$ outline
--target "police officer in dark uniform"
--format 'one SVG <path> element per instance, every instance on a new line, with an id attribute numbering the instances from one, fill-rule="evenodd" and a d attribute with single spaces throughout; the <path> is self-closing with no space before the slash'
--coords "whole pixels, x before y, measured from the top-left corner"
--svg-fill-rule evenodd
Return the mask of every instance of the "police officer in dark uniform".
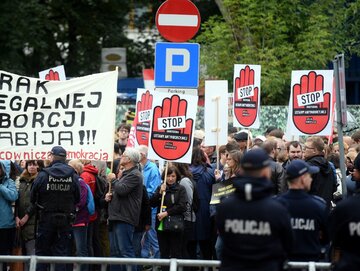
<path id="1" fill-rule="evenodd" d="M 329 224 L 329 230 L 333 248 L 338 253 L 335 253 L 336 257 L 333 261 L 335 262 L 335 271 L 339 271 L 360 270 L 360 193 L 359 188 L 353 196 L 343 200 L 338 203 L 330 215 Z M 358 154 L 354 162 L 354 171 L 352 174 L 352 179 L 357 182 L 360 182 L 360 154 Z"/>
<path id="2" fill-rule="evenodd" d="M 37 235 L 35 245 L 35 254 L 42 256 L 70 256 L 71 238 L 71 227 L 75 214 L 75 205 L 80 201 L 80 191 L 78 177 L 73 168 L 66 164 L 66 150 L 60 146 L 52 147 L 49 157 L 51 162 L 49 167 L 43 169 L 39 173 L 34 182 L 31 192 L 31 202 L 38 207 L 38 220 Z M 47 270 L 47 265 L 42 264 L 38 264 L 37 270 Z M 65 265 L 56 265 L 56 271 L 65 270 Z"/>
<path id="3" fill-rule="evenodd" d="M 327 225 L 328 212 L 326 206 L 326 202 L 318 196 L 307 194 L 311 187 L 312 178 L 310 174 L 315 174 L 319 172 L 319 168 L 315 166 L 311 166 L 302 160 L 294 160 L 288 164 L 286 171 L 286 176 L 289 187 L 289 191 L 281 195 L 277 199 L 285 204 L 290 214 L 293 232 L 295 237 L 293 247 L 289 254 L 289 260 L 296 261 L 319 261 L 322 247 L 328 242 Z"/>
<path id="4" fill-rule="evenodd" d="M 286 253 L 292 246 L 293 236 L 290 221 L 290 217 L 286 208 L 272 197 L 273 186 L 270 180 L 271 176 L 270 160 L 268 154 L 262 149 L 253 149 L 244 154 L 241 163 L 244 172 L 242 177 L 237 177 L 233 179 L 235 189 L 235 193 L 218 205 L 217 210 L 217 225 L 219 232 L 224 244 L 222 254 L 221 271 L 227 271 L 231 270 L 274 271 L 282 270 L 282 266 L 286 257 Z"/>

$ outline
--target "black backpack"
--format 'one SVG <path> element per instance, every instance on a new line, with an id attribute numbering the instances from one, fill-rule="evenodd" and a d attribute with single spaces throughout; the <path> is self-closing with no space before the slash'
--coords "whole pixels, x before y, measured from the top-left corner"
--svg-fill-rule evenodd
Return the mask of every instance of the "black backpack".
<path id="1" fill-rule="evenodd" d="M 98 175 L 95 175 L 96 179 L 96 187 L 94 195 L 95 206 L 99 207 L 101 198 L 104 196 L 106 188 L 106 180 Z"/>
<path id="2" fill-rule="evenodd" d="M 193 210 L 196 214 L 197 213 L 200 207 L 200 201 L 198 192 L 197 188 L 197 184 L 194 180 L 190 179 L 192 183 L 193 187 L 193 195 L 192 208 L 192 212 Z"/>

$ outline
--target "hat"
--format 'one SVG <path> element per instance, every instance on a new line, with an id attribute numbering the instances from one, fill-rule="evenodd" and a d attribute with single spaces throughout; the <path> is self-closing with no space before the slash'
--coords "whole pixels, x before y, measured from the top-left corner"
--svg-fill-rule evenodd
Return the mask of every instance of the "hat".
<path id="1" fill-rule="evenodd" d="M 266 140 L 266 137 L 261 135 L 259 135 L 253 140 L 255 141 L 259 140 L 263 142 L 267 141 Z"/>
<path id="2" fill-rule="evenodd" d="M 51 153 L 53 155 L 59 156 L 66 157 L 66 151 L 63 147 L 59 146 L 56 146 L 52 148 Z"/>
<path id="3" fill-rule="evenodd" d="M 304 161 L 299 159 L 295 159 L 297 160 L 294 160 L 288 165 L 286 170 L 287 176 L 291 179 L 293 179 L 301 176 L 305 174 L 306 173 L 315 174 L 313 173 L 318 173 L 320 169 L 316 166 L 311 166 Z"/>
<path id="4" fill-rule="evenodd" d="M 353 164 L 354 164 L 354 168 L 358 170 L 360 170 L 360 152 L 356 157 Z"/>
<path id="5" fill-rule="evenodd" d="M 258 148 L 257 149 L 253 149 L 246 152 L 241 160 L 241 164 L 242 168 L 246 170 L 247 169 L 251 170 L 254 169 L 260 169 L 266 167 L 270 165 L 270 161 L 269 156 L 266 152 L 265 150 Z"/>
<path id="6" fill-rule="evenodd" d="M 234 139 L 237 141 L 247 141 L 248 137 L 248 134 L 245 132 L 239 132 L 234 135 Z"/>
<path id="7" fill-rule="evenodd" d="M 198 139 L 203 140 L 205 136 L 205 132 L 202 130 L 195 130 L 194 133 L 194 138 Z"/>

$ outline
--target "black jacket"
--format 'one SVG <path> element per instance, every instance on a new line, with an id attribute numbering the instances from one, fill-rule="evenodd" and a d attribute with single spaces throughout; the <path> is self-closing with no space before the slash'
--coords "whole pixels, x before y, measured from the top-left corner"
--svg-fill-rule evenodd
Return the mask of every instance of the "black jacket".
<path id="1" fill-rule="evenodd" d="M 292 226 L 295 238 L 293 247 L 289 254 L 289 259 L 293 261 L 317 261 L 320 259 L 321 249 L 323 245 L 327 244 L 328 240 L 327 222 L 328 216 L 328 210 L 325 201 L 320 197 L 308 194 L 305 190 L 297 189 L 291 189 L 278 197 L 277 200 L 284 203 L 290 213 Z"/>
<path id="2" fill-rule="evenodd" d="M 112 191 L 113 195 L 111 200 L 108 205 L 108 211 L 109 221 L 119 221 L 127 223 L 134 226 L 138 226 L 141 210 L 141 205 L 143 189 L 143 178 L 142 174 L 136 166 L 124 171 L 120 179 L 114 181 L 112 185 Z"/>
<path id="3" fill-rule="evenodd" d="M 188 200 L 185 188 L 178 183 L 171 186 L 167 185 L 166 189 L 166 193 L 164 199 L 164 206 L 166 206 L 166 210 L 169 216 L 174 215 L 182 215 L 186 210 L 186 205 Z M 160 189 L 160 185 L 150 199 L 150 203 L 151 207 L 157 207 L 157 213 L 161 212 L 160 211 L 162 194 L 159 193 Z M 160 221 L 156 218 L 156 228 L 157 230 Z"/>
<path id="4" fill-rule="evenodd" d="M 216 216 L 218 229 L 224 244 L 222 255 L 222 265 L 221 270 L 279 270 L 286 257 L 286 253 L 291 250 L 293 237 L 290 221 L 290 217 L 286 208 L 272 197 L 273 186 L 270 180 L 262 178 L 242 177 L 234 178 L 235 193 L 218 205 Z"/>
<path id="5" fill-rule="evenodd" d="M 340 201 L 330 215 L 329 224 L 329 230 L 331 239 L 333 243 L 333 247 L 341 250 L 340 261 L 336 265 L 335 271 L 360 270 L 360 211 L 359 213 L 360 205 L 360 194 L 357 194 L 341 201 Z"/>
<path id="6" fill-rule="evenodd" d="M 77 175 L 72 167 L 61 161 L 54 161 L 50 166 L 41 170 L 37 176 L 31 188 L 31 203 L 41 208 L 44 213 L 51 213 L 55 212 L 66 213 L 75 213 L 75 206 L 80 200 L 80 187 Z"/>
<path id="7" fill-rule="evenodd" d="M 331 201 L 333 198 L 333 194 L 336 190 L 336 180 L 335 175 L 329 163 L 322 155 L 318 155 L 310 158 L 305 161 L 312 166 L 316 166 L 320 168 L 319 173 L 313 174 L 312 177 L 313 180 L 311 185 L 310 194 L 319 196 L 325 200 L 328 207 L 332 206 L 331 205 Z"/>

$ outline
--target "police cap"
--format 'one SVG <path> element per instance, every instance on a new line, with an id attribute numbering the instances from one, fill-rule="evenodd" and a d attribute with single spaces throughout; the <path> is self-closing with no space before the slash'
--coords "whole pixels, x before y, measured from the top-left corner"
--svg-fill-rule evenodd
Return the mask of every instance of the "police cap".
<path id="1" fill-rule="evenodd" d="M 304 161 L 302 160 L 297 159 L 295 160 L 294 160 L 287 166 L 286 173 L 289 179 L 293 179 L 301 176 L 306 173 L 314 174 L 319 172 L 319 167 L 315 166 L 311 166 Z"/>
<path id="2" fill-rule="evenodd" d="M 66 151 L 63 147 L 59 146 L 56 146 L 52 148 L 51 153 L 53 155 L 57 156 L 66 157 Z"/>
<path id="3" fill-rule="evenodd" d="M 243 158 L 241 160 L 241 165 L 243 169 L 248 170 L 260 169 L 266 167 L 270 165 L 270 161 L 269 156 L 266 152 L 265 150 L 258 148 L 256 149 L 250 150 L 244 154 Z"/>

